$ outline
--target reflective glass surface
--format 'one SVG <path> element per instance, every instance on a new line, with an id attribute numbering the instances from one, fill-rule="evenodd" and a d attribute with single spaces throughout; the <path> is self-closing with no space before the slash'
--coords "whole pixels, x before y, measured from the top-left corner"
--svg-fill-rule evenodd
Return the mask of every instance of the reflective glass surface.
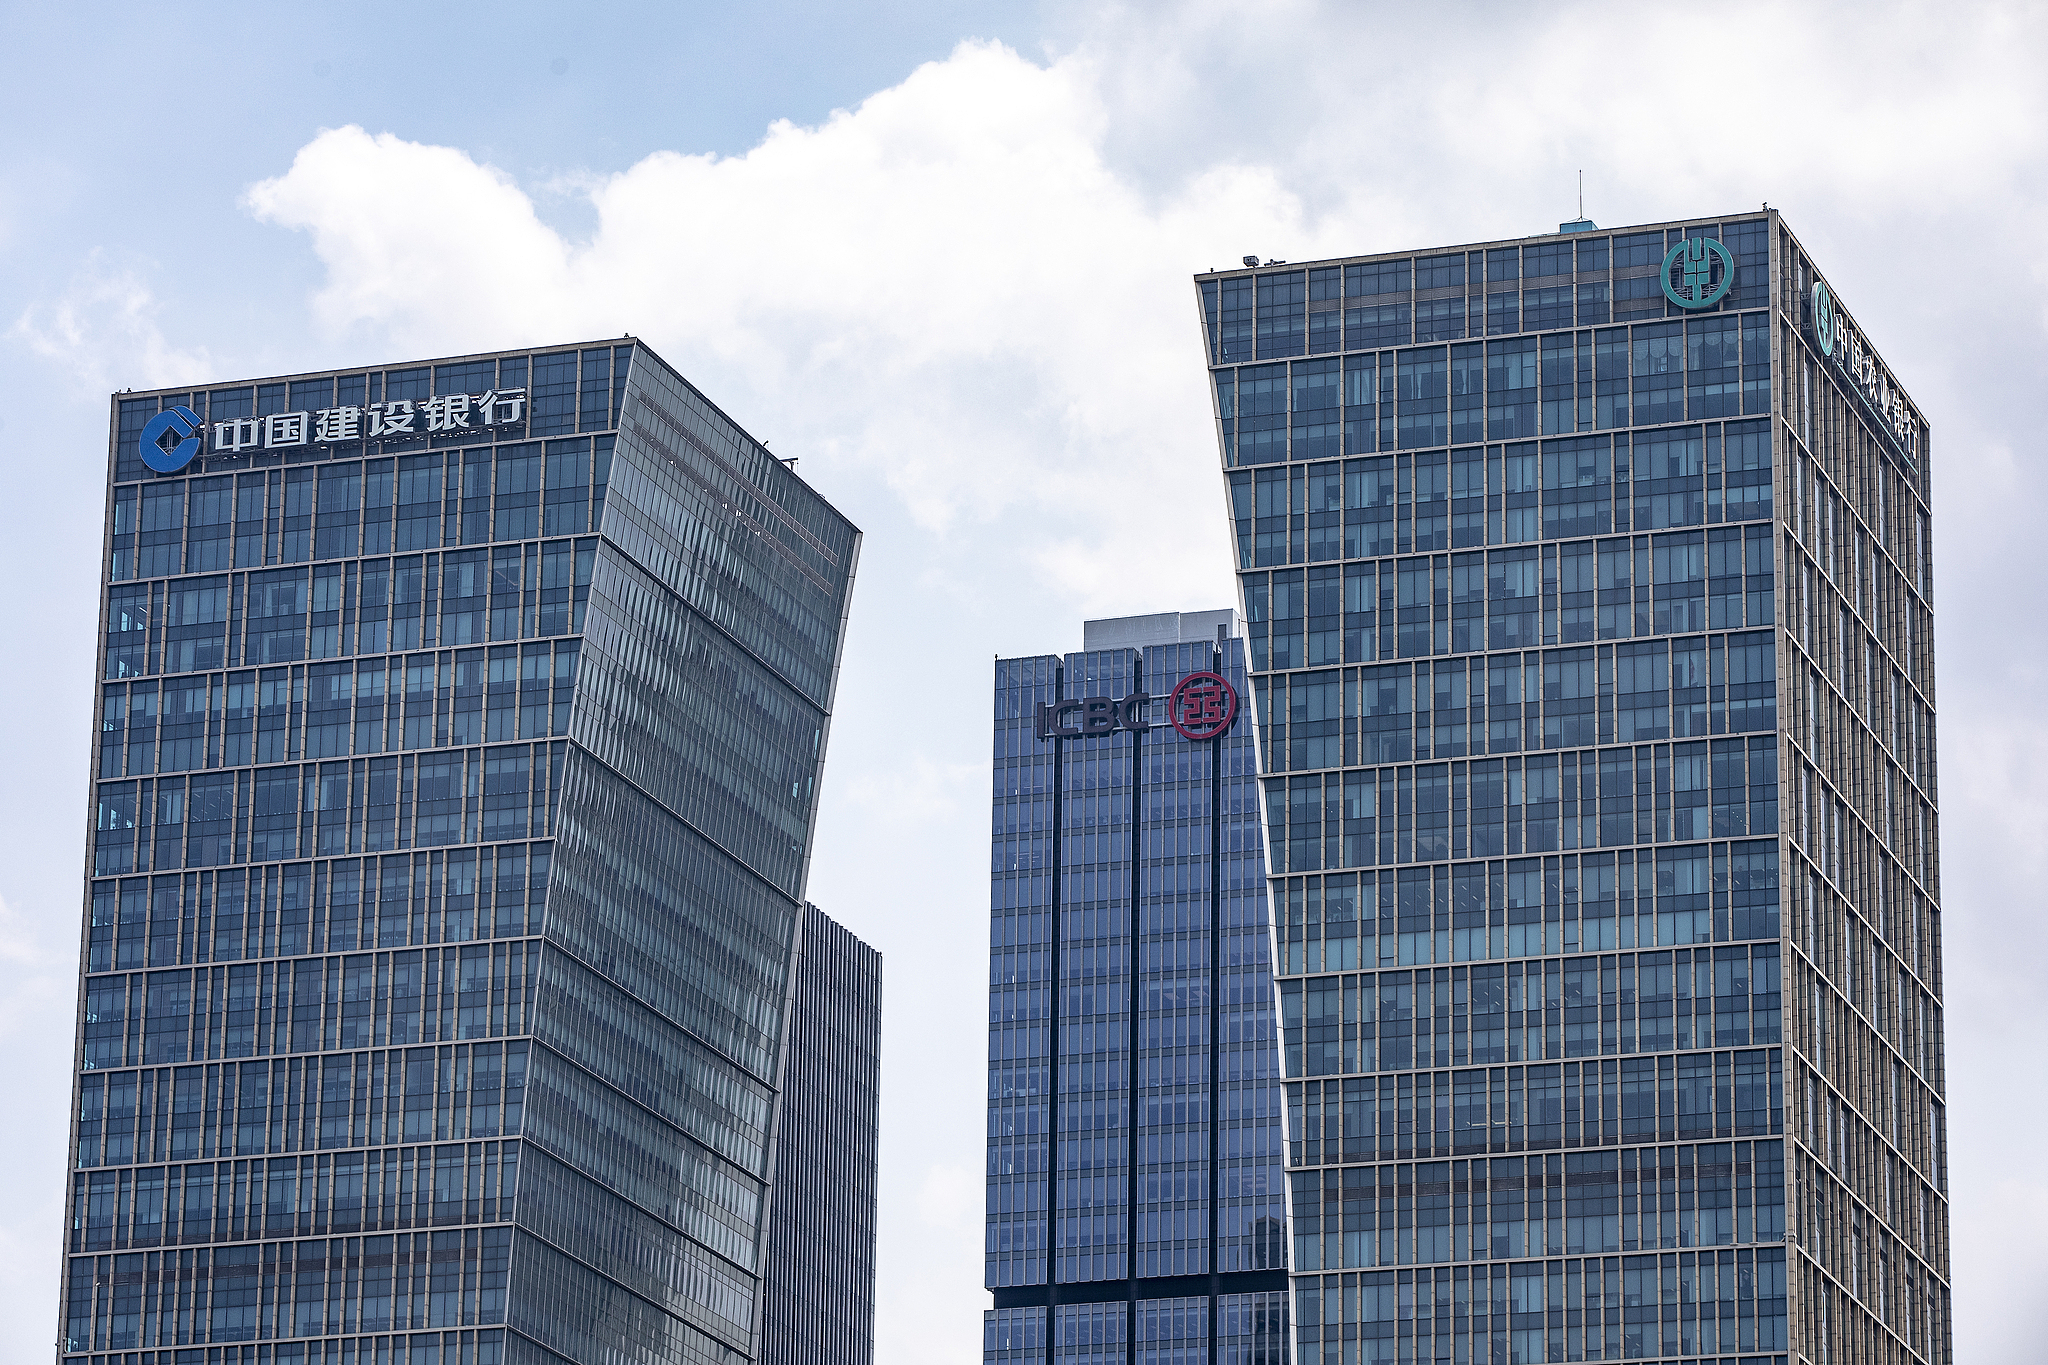
<path id="1" fill-rule="evenodd" d="M 1270 272 L 1199 279 L 1250 652 L 1281 1012 L 1295 1349 L 1323 1361 L 1484 1360 L 1950 1358 L 1926 423 L 1835 301 L 1817 318 L 1817 270 L 1775 215 L 1308 267 L 1305 306 Z M 1735 274 L 1710 308 L 1682 308 L 1659 273 L 1696 238 L 1720 242 Z"/>
<path id="2" fill-rule="evenodd" d="M 76 1119 L 62 1351 L 104 1363 L 305 1361 L 714 1360 L 781 1358 L 822 1312 L 863 1324 L 872 1306 L 874 1036 L 880 961 L 801 898 L 858 531 L 643 346 L 609 343 L 116 398 Z M 138 442 L 151 416 L 175 406 L 197 413 L 206 449 L 168 476 L 145 467 Z M 779 1171 L 791 1228 L 807 1217 L 835 1237 L 770 1241 Z M 873 1335 L 864 1327 L 831 1360 L 866 1361 Z"/>
<path id="3" fill-rule="evenodd" d="M 997 661 L 995 693 L 994 870 L 992 884 L 987 1284 L 996 1292 L 985 1341 L 985 1360 L 1205 1360 L 1282 1361 L 1284 1300 L 1280 1119 L 1265 871 L 1259 845 L 1252 725 L 1244 718 L 1221 739 L 1189 742 L 1165 723 L 1164 697 L 1190 672 L 1214 669 L 1244 687 L 1244 641 L 1231 638 L 1220 654 L 1210 641 Z M 1151 729 L 1088 738 L 1036 739 L 1036 706 L 1063 698 L 1121 697 L 1149 693 Z"/>

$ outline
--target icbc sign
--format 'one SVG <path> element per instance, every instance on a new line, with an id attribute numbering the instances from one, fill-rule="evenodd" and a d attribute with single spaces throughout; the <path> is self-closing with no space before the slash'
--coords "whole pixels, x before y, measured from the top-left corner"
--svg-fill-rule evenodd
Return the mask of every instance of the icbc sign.
<path id="1" fill-rule="evenodd" d="M 1176 732 L 1190 741 L 1202 741 L 1222 735 L 1230 729 L 1237 715 L 1239 703 L 1238 695 L 1228 680 L 1214 672 L 1203 671 L 1187 675 L 1169 696 L 1168 717 Z"/>
<path id="2" fill-rule="evenodd" d="M 1152 696 L 1142 692 L 1135 692 L 1120 700 L 1102 696 L 1038 704 L 1035 715 L 1035 730 L 1037 739 L 1095 737 L 1108 735 L 1119 729 L 1143 734 L 1152 728 L 1145 715 Z M 1079 724 L 1068 723 L 1068 716 L 1078 717 Z"/>
<path id="3" fill-rule="evenodd" d="M 1038 739 L 1104 737 L 1120 729 L 1141 735 L 1153 728 L 1146 715 L 1153 696 L 1137 691 L 1121 699 L 1099 696 L 1039 704 L 1035 713 L 1035 734 Z M 1187 675 L 1167 699 L 1168 719 L 1178 734 L 1191 741 L 1207 740 L 1228 732 L 1236 718 L 1239 702 L 1235 688 L 1219 674 L 1205 671 Z"/>

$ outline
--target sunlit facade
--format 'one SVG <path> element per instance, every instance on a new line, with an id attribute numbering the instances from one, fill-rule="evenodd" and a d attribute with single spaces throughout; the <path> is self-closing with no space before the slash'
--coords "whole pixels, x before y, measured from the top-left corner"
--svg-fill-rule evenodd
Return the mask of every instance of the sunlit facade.
<path id="1" fill-rule="evenodd" d="M 1927 426 L 1775 212 L 1607 231 L 1583 221 L 1528 239 L 1208 274 L 1196 279 L 1248 628 L 1279 977 L 1297 1360 L 1324 1361 L 1949 1360 Z"/>

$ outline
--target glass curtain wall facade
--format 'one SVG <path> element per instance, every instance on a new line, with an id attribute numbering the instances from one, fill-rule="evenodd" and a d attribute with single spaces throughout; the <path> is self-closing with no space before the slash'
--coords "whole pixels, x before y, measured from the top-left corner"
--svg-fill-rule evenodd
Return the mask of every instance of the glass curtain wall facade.
<path id="1" fill-rule="evenodd" d="M 774 1159 L 774 1190 L 762 1304 L 762 1365 L 871 1365 L 874 1353 L 876 1190 L 882 966 L 880 954 L 814 906 L 807 906 L 784 1064 L 783 1102 L 778 1115 Z"/>
<path id="2" fill-rule="evenodd" d="M 1161 702 L 1188 673 L 1212 669 L 1244 687 L 1243 640 L 1215 638 L 1220 613 L 1205 613 L 1195 639 L 1181 641 L 1175 613 L 1162 633 L 1087 629 L 1128 646 L 996 661 L 995 674 L 986 1280 L 996 1306 L 986 1315 L 984 1361 L 1109 1365 L 1161 1362 L 1279 1365 L 1285 1360 L 1279 1089 L 1252 728 L 1245 719 L 1217 738 L 1191 743 L 1165 724 L 1163 704 L 1147 706 L 1153 728 L 1085 738 L 1036 738 L 1037 708 L 1060 700 L 1149 694 Z"/>
<path id="3" fill-rule="evenodd" d="M 775 1123 L 817 793 L 859 532 L 643 345 L 613 342 L 114 398 L 101 670 L 60 1356 L 94 1365 L 468 1365 L 502 1361 L 731 1361 L 755 1358 Z"/>
<path id="4" fill-rule="evenodd" d="M 1197 277 L 1248 630 L 1279 973 L 1297 1359 L 1321 1362 L 1655 1360 L 1948 1361 L 1949 1303 L 1935 783 L 1928 428 L 1774 212 L 1614 231 L 1587 230 L 1473 247 Z"/>

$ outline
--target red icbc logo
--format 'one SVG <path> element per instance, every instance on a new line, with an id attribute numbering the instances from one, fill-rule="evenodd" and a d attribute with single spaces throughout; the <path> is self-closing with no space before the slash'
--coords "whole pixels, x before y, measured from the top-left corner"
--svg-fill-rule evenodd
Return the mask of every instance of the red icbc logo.
<path id="1" fill-rule="evenodd" d="M 1121 729 L 1143 735 L 1153 727 L 1147 713 L 1155 698 L 1140 691 L 1119 699 L 1102 696 L 1069 699 L 1036 705 L 1033 725 L 1038 740 L 1103 737 Z M 1230 730 L 1238 714 L 1239 697 L 1231 682 L 1213 671 L 1200 671 L 1186 676 L 1167 698 L 1168 718 L 1175 731 L 1185 739 L 1197 742 L 1215 738 Z M 1079 724 L 1070 723 L 1068 717 L 1078 717 Z"/>
<path id="2" fill-rule="evenodd" d="M 1168 717 L 1174 729 L 1183 737 L 1191 741 L 1208 740 L 1227 732 L 1235 721 L 1239 704 L 1238 694 L 1229 681 L 1217 673 L 1202 671 L 1187 675 L 1173 690 L 1168 700 Z"/>

